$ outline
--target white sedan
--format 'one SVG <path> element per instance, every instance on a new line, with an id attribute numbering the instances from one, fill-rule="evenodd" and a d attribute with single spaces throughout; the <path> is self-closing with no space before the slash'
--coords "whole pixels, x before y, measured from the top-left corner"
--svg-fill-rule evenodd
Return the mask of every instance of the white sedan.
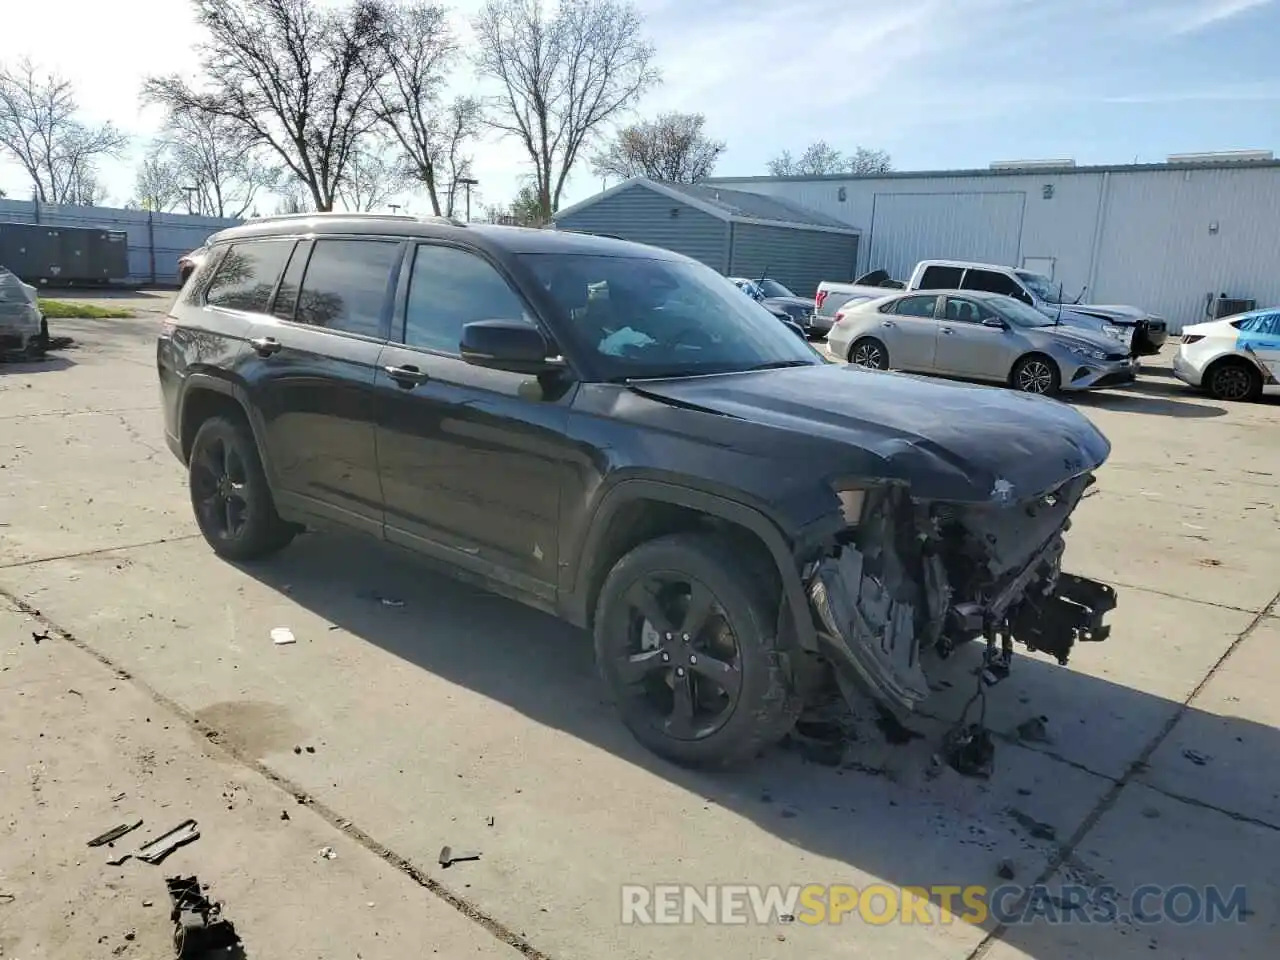
<path id="1" fill-rule="evenodd" d="M 1280 308 L 1271 308 L 1186 327 L 1182 330 L 1182 341 L 1173 361 L 1174 374 L 1189 385 L 1203 389 L 1217 400 L 1252 400 L 1264 394 L 1280 394 Z"/>

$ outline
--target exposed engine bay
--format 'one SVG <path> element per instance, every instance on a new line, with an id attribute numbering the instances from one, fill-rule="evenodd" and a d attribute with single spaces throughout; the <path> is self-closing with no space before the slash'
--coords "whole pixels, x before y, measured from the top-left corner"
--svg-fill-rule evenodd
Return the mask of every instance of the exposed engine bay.
<path id="1" fill-rule="evenodd" d="M 1000 491 L 986 504 L 959 504 L 912 499 L 904 486 L 889 486 L 841 494 L 847 526 L 802 573 L 821 641 L 834 668 L 896 714 L 911 711 L 931 694 L 922 655 L 949 656 L 960 644 L 983 638 L 986 644 L 981 681 L 989 687 L 1010 674 L 1015 640 L 1066 663 L 1075 642 L 1106 640 L 1110 630 L 1101 620 L 1116 604 L 1115 590 L 1105 584 L 1063 573 L 1061 567 L 1070 516 L 1095 478 L 1084 472 L 1045 495 L 1018 502 L 1001 502 Z"/>

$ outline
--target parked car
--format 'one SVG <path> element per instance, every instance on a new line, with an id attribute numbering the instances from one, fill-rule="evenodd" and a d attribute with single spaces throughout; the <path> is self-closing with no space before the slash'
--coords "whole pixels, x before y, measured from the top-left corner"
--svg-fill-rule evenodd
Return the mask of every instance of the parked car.
<path id="1" fill-rule="evenodd" d="M 818 291 L 825 305 L 834 298 L 838 301 L 836 309 L 852 298 L 870 299 L 885 295 L 887 286 L 891 284 L 908 291 L 933 290 L 973 290 L 1007 295 L 1035 308 L 1062 325 L 1103 333 L 1125 344 L 1136 357 L 1158 354 L 1167 339 L 1167 322 L 1131 306 L 1086 304 L 1067 300 L 1060 287 L 1044 276 L 1030 271 L 997 265 L 945 260 L 927 260 L 917 263 L 909 280 L 905 283 L 889 280 L 886 273 L 878 271 L 864 279 L 877 281 L 864 284 L 821 284 Z"/>
<path id="2" fill-rule="evenodd" d="M 736 286 L 771 312 L 783 319 L 789 319 L 801 328 L 808 337 L 823 337 L 830 328 L 830 323 L 819 319 L 815 313 L 815 303 L 813 299 L 798 296 L 778 281 L 766 278 L 752 280 L 734 277 L 730 279 Z"/>
<path id="3" fill-rule="evenodd" d="M 1039 399 L 828 364 L 708 267 L 667 250 L 566 232 L 331 214 L 243 225 L 220 234 L 162 325 L 156 350 L 167 444 L 187 469 L 195 521 L 214 552 L 236 562 L 260 561 L 286 546 L 305 525 L 355 529 L 433 558 L 446 569 L 592 631 L 599 669 L 636 739 L 681 764 L 718 764 L 751 757 L 790 730 L 806 700 L 835 689 L 837 674 L 895 709 L 908 710 L 931 695 L 926 670 L 955 645 L 986 634 L 990 677 L 1008 673 L 1011 637 L 1065 661 L 1074 642 L 1107 637 L 1101 618 L 1116 602 L 1111 588 L 1059 572 L 1067 521 L 1111 449 L 1105 437 L 1077 410 Z M 476 655 L 497 655 L 479 636 Z"/>
<path id="4" fill-rule="evenodd" d="M 831 353 L 865 367 L 908 371 L 1007 384 L 1024 392 L 1046 395 L 1111 386 L 1135 379 L 1137 363 L 1115 339 L 1060 324 L 1022 302 L 1006 296 L 970 291 L 899 294 L 847 305 L 839 311 L 827 344 Z"/>
<path id="5" fill-rule="evenodd" d="M 48 344 L 48 326 L 39 305 L 38 292 L 36 288 L 22 281 L 5 267 L 0 266 L 0 351 L 44 352 Z"/>
<path id="6" fill-rule="evenodd" d="M 1173 360 L 1173 373 L 1191 386 L 1202 388 L 1218 400 L 1253 400 L 1264 394 L 1280 394 L 1280 308 L 1270 308 L 1185 327 L 1179 349 Z"/>

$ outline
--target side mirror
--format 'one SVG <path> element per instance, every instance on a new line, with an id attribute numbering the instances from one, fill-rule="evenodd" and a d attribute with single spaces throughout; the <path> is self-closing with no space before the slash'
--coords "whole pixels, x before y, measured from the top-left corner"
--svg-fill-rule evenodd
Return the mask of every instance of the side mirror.
<path id="1" fill-rule="evenodd" d="M 998 317 L 987 317 L 980 322 L 982 326 L 1001 329 L 1003 330 L 1009 328 L 1005 321 Z"/>
<path id="2" fill-rule="evenodd" d="M 551 348 L 541 331 L 527 322 L 504 320 L 486 320 L 464 324 L 460 345 L 460 353 L 463 361 L 476 366 L 524 374 L 537 375 L 563 369 L 565 365 L 562 358 L 551 355 Z"/>

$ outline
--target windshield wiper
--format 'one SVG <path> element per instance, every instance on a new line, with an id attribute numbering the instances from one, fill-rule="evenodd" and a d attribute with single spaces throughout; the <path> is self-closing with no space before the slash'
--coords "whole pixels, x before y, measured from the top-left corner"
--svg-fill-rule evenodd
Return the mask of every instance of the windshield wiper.
<path id="1" fill-rule="evenodd" d="M 756 371 L 814 365 L 813 361 L 798 359 L 786 360 L 771 361 L 743 368 L 742 372 L 752 372 Z"/>

